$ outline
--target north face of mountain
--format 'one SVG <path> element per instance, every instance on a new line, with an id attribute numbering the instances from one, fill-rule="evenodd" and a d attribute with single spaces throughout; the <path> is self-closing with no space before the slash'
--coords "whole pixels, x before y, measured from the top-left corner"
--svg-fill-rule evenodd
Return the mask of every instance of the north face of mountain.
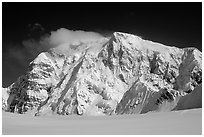
<path id="1" fill-rule="evenodd" d="M 103 39 L 96 42 L 88 43 L 81 43 L 73 45 L 73 51 L 68 54 L 63 54 L 57 49 L 52 49 L 47 52 L 41 53 L 35 60 L 30 63 L 28 71 L 7 89 L 3 90 L 3 99 L 4 105 L 3 109 L 7 111 L 21 113 L 27 113 L 31 112 L 35 115 L 59 114 L 66 115 L 74 114 L 83 115 L 105 115 L 124 114 L 145 113 L 151 111 L 167 111 L 202 107 L 202 53 L 195 48 L 187 48 L 181 49 L 176 47 L 172 47 L 146 40 L 144 40 L 137 36 L 125 33 L 115 32 L 110 39 Z"/>

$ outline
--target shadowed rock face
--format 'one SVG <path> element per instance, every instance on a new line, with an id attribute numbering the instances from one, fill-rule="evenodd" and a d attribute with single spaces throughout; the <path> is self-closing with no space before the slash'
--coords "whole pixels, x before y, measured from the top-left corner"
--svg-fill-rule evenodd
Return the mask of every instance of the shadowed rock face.
<path id="1" fill-rule="evenodd" d="M 35 60 L 30 63 L 28 71 L 9 87 L 3 90 L 3 110 L 12 112 L 23 113 L 30 113 L 34 115 L 60 114 L 65 115 L 75 114 L 80 115 L 104 115 L 125 114 L 146 113 L 150 111 L 167 111 L 202 107 L 202 98 L 201 94 L 202 88 L 202 53 L 195 48 L 187 48 L 181 49 L 174 47 L 170 47 L 157 43 L 141 39 L 142 38 L 130 34 L 115 32 L 110 39 L 105 39 L 90 43 L 82 43 L 74 49 L 80 48 L 80 51 L 67 55 L 60 53 L 55 49 L 51 49 L 47 52 L 41 53 Z"/>

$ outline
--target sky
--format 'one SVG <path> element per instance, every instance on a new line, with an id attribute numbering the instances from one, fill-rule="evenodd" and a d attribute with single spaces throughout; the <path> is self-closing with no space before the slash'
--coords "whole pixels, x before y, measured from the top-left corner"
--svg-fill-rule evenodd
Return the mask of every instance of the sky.
<path id="1" fill-rule="evenodd" d="M 129 33 L 137 35 L 145 39 L 171 46 L 176 46 L 181 48 L 188 47 L 195 47 L 202 51 L 202 2 L 190 3 L 157 3 L 159 2 L 151 3 L 140 3 L 136 2 L 132 3 L 117 2 L 111 3 L 92 3 L 88 2 L 84 3 L 61 3 L 54 2 L 46 3 L 30 3 L 32 2 L 24 3 L 20 2 L 16 3 L 12 2 L 3 2 L 2 5 L 2 86 L 6 87 L 16 81 L 19 76 L 25 74 L 29 64 L 38 54 L 49 49 L 51 45 L 55 45 L 61 43 L 54 43 L 59 41 L 72 38 L 73 42 L 77 40 L 73 38 L 76 38 L 85 40 L 94 38 L 111 36 L 113 32 L 117 31 Z M 60 34 L 67 34 L 63 39 Z M 50 44 L 50 40 L 54 41 Z M 90 35 L 90 38 L 85 36 Z"/>

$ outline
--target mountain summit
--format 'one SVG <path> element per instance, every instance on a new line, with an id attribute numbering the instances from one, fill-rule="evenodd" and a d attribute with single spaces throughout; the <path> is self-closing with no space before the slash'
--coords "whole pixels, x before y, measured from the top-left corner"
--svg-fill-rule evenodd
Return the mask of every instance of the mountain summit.
<path id="1" fill-rule="evenodd" d="M 105 115 L 126 114 L 145 113 L 151 111 L 169 111 L 202 107 L 202 54 L 197 48 L 187 48 L 181 49 L 176 47 L 172 47 L 146 40 L 134 35 L 118 32 L 114 32 L 111 38 L 103 38 L 94 42 L 80 43 L 73 43 L 70 47 L 69 51 L 61 51 L 56 48 L 51 49 L 38 55 L 29 65 L 29 67 L 25 75 L 19 77 L 17 81 L 7 88 L 3 88 L 3 110 L 11 112 L 24 113 L 30 113 L 34 115 L 46 115 L 53 114 L 69 115 L 73 114 L 82 115 Z"/>

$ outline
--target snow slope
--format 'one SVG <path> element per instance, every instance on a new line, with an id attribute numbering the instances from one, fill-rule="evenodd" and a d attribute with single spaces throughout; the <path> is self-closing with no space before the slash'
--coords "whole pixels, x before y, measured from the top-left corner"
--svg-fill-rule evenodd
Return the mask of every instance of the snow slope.
<path id="1" fill-rule="evenodd" d="M 177 111 L 171 112 L 149 113 L 137 115 L 127 115 L 103 116 L 96 116 L 98 117 L 90 116 L 78 116 L 74 115 L 68 116 L 61 116 L 57 115 L 37 117 L 33 117 L 29 115 L 21 115 L 7 112 L 3 112 L 3 116 L 2 120 L 3 122 L 2 127 L 2 131 L 3 135 L 77 135 L 137 135 L 135 134 L 142 135 L 198 135 L 202 134 L 202 109 L 191 109 L 187 110 Z"/>

